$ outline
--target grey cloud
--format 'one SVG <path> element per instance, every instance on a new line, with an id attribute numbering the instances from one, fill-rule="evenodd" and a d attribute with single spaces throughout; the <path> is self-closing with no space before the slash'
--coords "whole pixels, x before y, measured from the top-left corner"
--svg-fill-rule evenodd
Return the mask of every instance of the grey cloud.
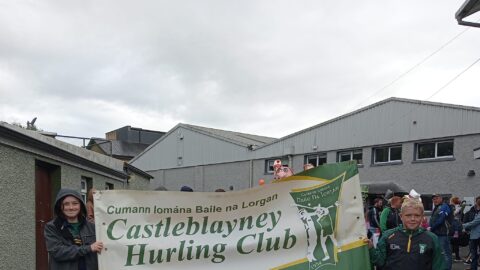
<path id="1" fill-rule="evenodd" d="M 9 105 L 13 110 L 1 113 L 0 118 L 26 117 L 21 108 L 33 113 L 45 107 L 39 104 L 58 102 L 72 105 L 59 107 L 51 114 L 41 115 L 56 131 L 65 128 L 68 132 L 85 134 L 87 130 L 100 134 L 132 121 L 139 126 L 148 125 L 152 129 L 166 130 L 172 127 L 175 121 L 275 136 L 284 135 L 350 111 L 360 102 L 464 29 L 456 25 L 453 15 L 460 3 L 425 1 L 380 2 L 371 0 L 362 2 L 314 1 L 136 1 L 80 1 L 6 2 L 0 9 L 0 105 Z M 364 105 L 395 94 L 412 98 L 423 98 L 437 89 L 433 83 L 423 95 L 408 90 L 425 85 L 433 73 L 452 77 L 476 57 L 479 36 L 467 33 L 412 74 L 380 94 L 365 101 Z M 121 111 L 145 115 L 143 121 L 112 113 L 116 107 Z M 45 102 L 30 104 L 23 99 L 25 95 Z M 108 104 L 110 112 L 98 104 Z M 88 112 L 82 111 L 89 103 Z"/>

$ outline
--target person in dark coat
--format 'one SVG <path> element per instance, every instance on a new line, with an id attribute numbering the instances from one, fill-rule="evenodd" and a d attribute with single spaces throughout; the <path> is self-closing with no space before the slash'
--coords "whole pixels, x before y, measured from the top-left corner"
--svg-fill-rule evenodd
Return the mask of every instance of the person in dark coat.
<path id="1" fill-rule="evenodd" d="M 369 229 L 373 235 L 374 234 L 380 230 L 380 215 L 382 211 L 383 207 L 383 201 L 381 198 L 377 198 L 374 200 L 374 204 L 373 206 L 369 208 L 369 210 L 367 214 L 369 222 Z"/>
<path id="2" fill-rule="evenodd" d="M 185 192 L 193 192 L 193 189 L 191 187 L 187 186 L 182 186 L 180 190 L 180 191 Z"/>
<path id="3" fill-rule="evenodd" d="M 49 256 L 49 270 L 98 270 L 97 253 L 100 253 L 103 248 L 103 243 L 96 240 L 95 229 L 95 225 L 86 220 L 86 207 L 79 192 L 69 189 L 61 189 L 57 195 L 54 210 L 55 214 L 55 218 L 46 225 L 44 233 L 47 249 Z"/>
<path id="4" fill-rule="evenodd" d="M 449 205 L 443 202 L 443 197 L 438 194 L 432 194 L 432 200 L 434 207 L 429 223 L 430 227 L 427 229 L 436 235 L 442 247 L 446 262 L 447 270 L 452 270 L 452 254 L 450 245 L 449 228 L 447 220 L 449 216 L 453 214 Z"/>
<path id="5" fill-rule="evenodd" d="M 380 225 L 381 231 L 382 233 L 390 229 L 396 228 L 396 227 L 402 223 L 400 215 L 400 210 L 402 203 L 402 198 L 398 196 L 393 196 L 393 197 L 389 199 L 389 203 L 382 211 L 380 217 Z"/>
<path id="6" fill-rule="evenodd" d="M 480 248 L 480 196 L 478 196 L 475 201 L 476 201 L 475 205 L 473 206 L 467 214 L 467 218 L 465 223 L 463 225 L 464 229 L 470 232 L 470 239 L 469 243 L 471 258 L 472 260 L 470 264 L 471 265 L 470 270 L 478 270 L 478 263 L 479 257 L 478 253 Z"/>

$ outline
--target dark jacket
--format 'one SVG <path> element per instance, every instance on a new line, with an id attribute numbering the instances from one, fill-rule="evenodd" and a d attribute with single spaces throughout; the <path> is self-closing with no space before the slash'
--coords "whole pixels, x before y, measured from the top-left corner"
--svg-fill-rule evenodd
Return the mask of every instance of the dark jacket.
<path id="1" fill-rule="evenodd" d="M 79 193 L 76 191 L 68 189 L 61 189 L 57 196 L 54 210 L 56 215 L 55 219 L 47 223 L 44 233 L 48 254 L 49 252 L 49 270 L 78 270 L 80 266 L 86 270 L 98 270 L 97 253 L 92 252 L 90 245 L 96 241 L 95 230 L 95 225 L 86 221 L 86 208 Z M 65 196 L 75 196 L 81 203 L 81 208 L 79 222 L 81 223 L 80 228 L 79 237 L 74 238 L 69 229 L 69 224 L 62 214 L 61 207 L 61 202 Z"/>
<path id="2" fill-rule="evenodd" d="M 384 232 L 378 243 L 376 248 L 370 250 L 370 259 L 373 264 L 382 267 L 382 270 L 396 270 L 400 269 L 417 270 L 442 270 L 446 269 L 444 256 L 436 235 L 421 228 L 414 231 L 410 231 L 403 228 L 403 225 L 398 227 Z"/>
<path id="3" fill-rule="evenodd" d="M 383 232 L 387 230 L 395 228 L 399 225 L 401 224 L 401 219 L 399 214 L 399 210 L 390 206 L 386 206 L 388 207 L 384 208 L 380 216 L 380 227 L 382 232 Z"/>
<path id="4" fill-rule="evenodd" d="M 476 215 L 476 214 L 480 212 L 480 209 L 477 209 L 475 205 L 473 205 L 469 210 L 463 217 L 463 223 L 467 223 L 473 221 Z"/>
<path id="5" fill-rule="evenodd" d="M 438 236 L 445 236 L 449 235 L 449 230 L 450 230 L 449 226 L 447 222 L 448 215 L 452 215 L 450 206 L 444 203 L 443 203 L 436 206 L 435 207 L 432 213 L 432 215 L 430 219 L 430 231 L 437 235 Z"/>
<path id="6" fill-rule="evenodd" d="M 475 215 L 472 220 L 463 224 L 463 226 L 465 229 L 465 230 L 469 231 L 469 237 L 471 240 L 480 239 L 480 211 L 477 211 L 475 208 L 474 211 L 471 213 L 475 213 Z"/>
<path id="7" fill-rule="evenodd" d="M 370 227 L 376 228 L 380 228 L 380 215 L 381 209 L 373 206 L 369 209 L 368 213 L 368 217 L 370 225 Z"/>

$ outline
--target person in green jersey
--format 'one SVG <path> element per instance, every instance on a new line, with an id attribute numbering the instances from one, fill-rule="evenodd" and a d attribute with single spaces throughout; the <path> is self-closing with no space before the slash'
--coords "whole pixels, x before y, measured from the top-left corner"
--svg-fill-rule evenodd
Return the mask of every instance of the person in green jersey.
<path id="1" fill-rule="evenodd" d="M 382 270 L 396 270 L 400 269 L 419 270 L 445 270 L 447 268 L 440 244 L 436 235 L 426 230 L 420 226 L 424 215 L 424 209 L 423 205 L 419 200 L 407 198 L 403 203 L 401 209 L 401 215 L 402 224 L 395 228 L 385 231 L 379 241 L 376 248 L 373 248 L 372 241 L 368 241 L 371 263 L 382 268 Z"/>

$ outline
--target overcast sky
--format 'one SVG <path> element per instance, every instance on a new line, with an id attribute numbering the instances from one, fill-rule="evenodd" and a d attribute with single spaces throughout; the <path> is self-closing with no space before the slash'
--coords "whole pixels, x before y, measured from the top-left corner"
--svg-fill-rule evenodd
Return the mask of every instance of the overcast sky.
<path id="1" fill-rule="evenodd" d="M 341 1 L 319 0 L 266 1 L 256 0 L 226 1 L 161 1 L 157 0 L 113 1 L 44 1 L 0 0 L 0 121 L 24 123 L 38 116 L 36 124 L 41 129 L 65 135 L 92 137 L 102 137 L 107 132 L 126 125 L 167 132 L 179 122 L 274 137 L 281 137 L 392 96 L 480 107 L 480 63 L 473 66 L 435 96 L 431 96 L 480 57 L 480 28 L 460 27 L 453 16 L 464 0 Z M 381 89 L 460 34 L 455 39 L 433 56 L 387 88 Z"/>

